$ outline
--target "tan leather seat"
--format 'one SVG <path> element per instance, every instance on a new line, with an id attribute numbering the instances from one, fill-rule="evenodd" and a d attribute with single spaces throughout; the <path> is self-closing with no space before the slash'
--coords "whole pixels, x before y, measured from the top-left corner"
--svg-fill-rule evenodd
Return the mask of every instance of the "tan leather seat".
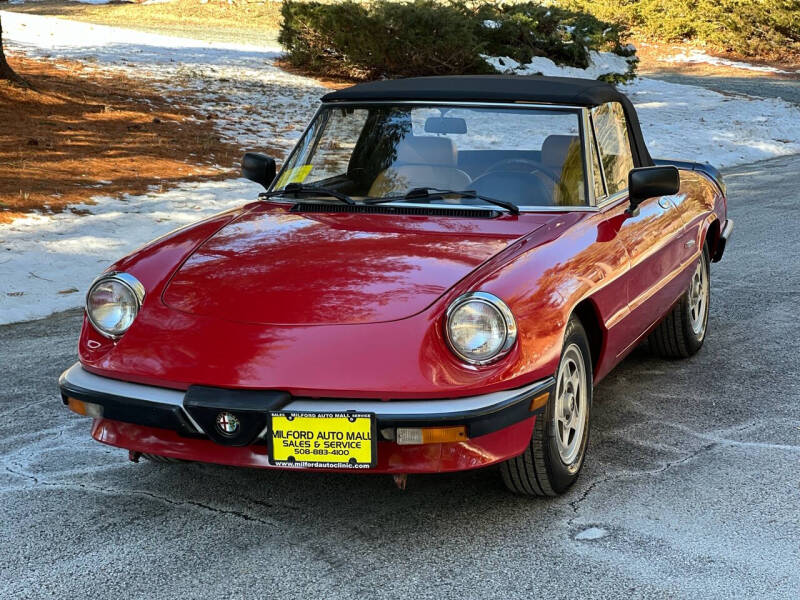
<path id="1" fill-rule="evenodd" d="M 543 141 L 541 149 L 541 161 L 543 165 L 550 168 L 556 174 L 560 174 L 573 144 L 580 144 L 580 140 L 579 136 L 563 135 L 550 135 Z"/>
<path id="2" fill-rule="evenodd" d="M 404 194 L 413 188 L 424 187 L 461 190 L 467 189 L 472 179 L 463 171 L 457 168 L 457 150 L 452 140 L 446 137 L 426 136 L 410 136 L 401 141 L 396 147 L 396 158 L 394 164 L 379 174 L 372 184 L 368 193 L 372 197 Z"/>
<path id="3" fill-rule="evenodd" d="M 557 179 L 554 183 L 549 177 L 540 174 L 540 179 L 551 189 L 554 205 L 581 205 L 585 203 L 583 164 L 581 141 L 579 136 L 563 135 L 551 135 L 544 139 L 541 150 L 541 163 L 550 170 Z"/>

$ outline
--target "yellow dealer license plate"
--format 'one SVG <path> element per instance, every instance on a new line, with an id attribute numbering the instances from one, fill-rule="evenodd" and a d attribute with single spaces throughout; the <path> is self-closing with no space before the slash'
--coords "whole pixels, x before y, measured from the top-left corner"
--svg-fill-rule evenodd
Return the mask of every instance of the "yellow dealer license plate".
<path id="1" fill-rule="evenodd" d="M 290 467 L 366 469 L 374 466 L 377 460 L 375 415 L 363 413 L 305 413 L 277 412 L 270 415 L 269 452 L 271 464 Z"/>

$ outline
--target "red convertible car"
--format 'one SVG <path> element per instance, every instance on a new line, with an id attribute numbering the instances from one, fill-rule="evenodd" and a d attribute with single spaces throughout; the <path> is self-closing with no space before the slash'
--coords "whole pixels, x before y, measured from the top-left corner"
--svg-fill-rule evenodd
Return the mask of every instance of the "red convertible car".
<path id="1" fill-rule="evenodd" d="M 710 165 L 650 159 L 632 103 L 611 85 L 596 81 L 535 77 L 463 76 L 373 82 L 329 93 L 278 174 L 274 159 L 250 152 L 243 159 L 243 175 L 267 188 L 255 202 L 167 234 L 113 265 L 90 286 L 79 347 L 80 360 L 60 377 L 61 399 L 74 412 L 93 417 L 92 436 L 98 441 L 129 450 L 132 459 L 203 461 L 238 466 L 297 469 L 344 469 L 393 474 L 401 487 L 407 474 L 466 470 L 498 464 L 507 487 L 529 496 L 562 494 L 576 479 L 585 459 L 592 411 L 593 387 L 643 339 L 662 357 L 689 357 L 699 350 L 707 333 L 711 262 L 721 260 L 731 229 L 722 179 Z"/>

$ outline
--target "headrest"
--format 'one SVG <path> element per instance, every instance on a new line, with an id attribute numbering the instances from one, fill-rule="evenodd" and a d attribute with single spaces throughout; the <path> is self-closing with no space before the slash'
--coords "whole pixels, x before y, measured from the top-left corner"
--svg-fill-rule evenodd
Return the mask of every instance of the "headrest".
<path id="1" fill-rule="evenodd" d="M 541 150 L 541 162 L 546 166 L 559 170 L 562 168 L 570 148 L 573 143 L 580 143 L 580 136 L 560 135 L 551 135 L 544 139 Z"/>
<path id="2" fill-rule="evenodd" d="M 446 137 L 430 136 L 410 136 L 403 139 L 397 146 L 397 154 L 396 163 L 422 164 L 434 166 L 446 166 L 455 167 L 457 163 L 457 150 L 452 140 Z"/>

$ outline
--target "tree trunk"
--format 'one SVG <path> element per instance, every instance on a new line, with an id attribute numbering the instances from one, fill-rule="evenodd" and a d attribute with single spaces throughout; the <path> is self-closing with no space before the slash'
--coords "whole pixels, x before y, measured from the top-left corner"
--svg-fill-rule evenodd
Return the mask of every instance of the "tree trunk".
<path id="1" fill-rule="evenodd" d="M 2 37 L 2 23 L 0 19 L 0 80 L 7 80 L 21 85 L 28 86 L 27 82 L 21 77 L 11 68 L 6 59 L 3 48 Z"/>

